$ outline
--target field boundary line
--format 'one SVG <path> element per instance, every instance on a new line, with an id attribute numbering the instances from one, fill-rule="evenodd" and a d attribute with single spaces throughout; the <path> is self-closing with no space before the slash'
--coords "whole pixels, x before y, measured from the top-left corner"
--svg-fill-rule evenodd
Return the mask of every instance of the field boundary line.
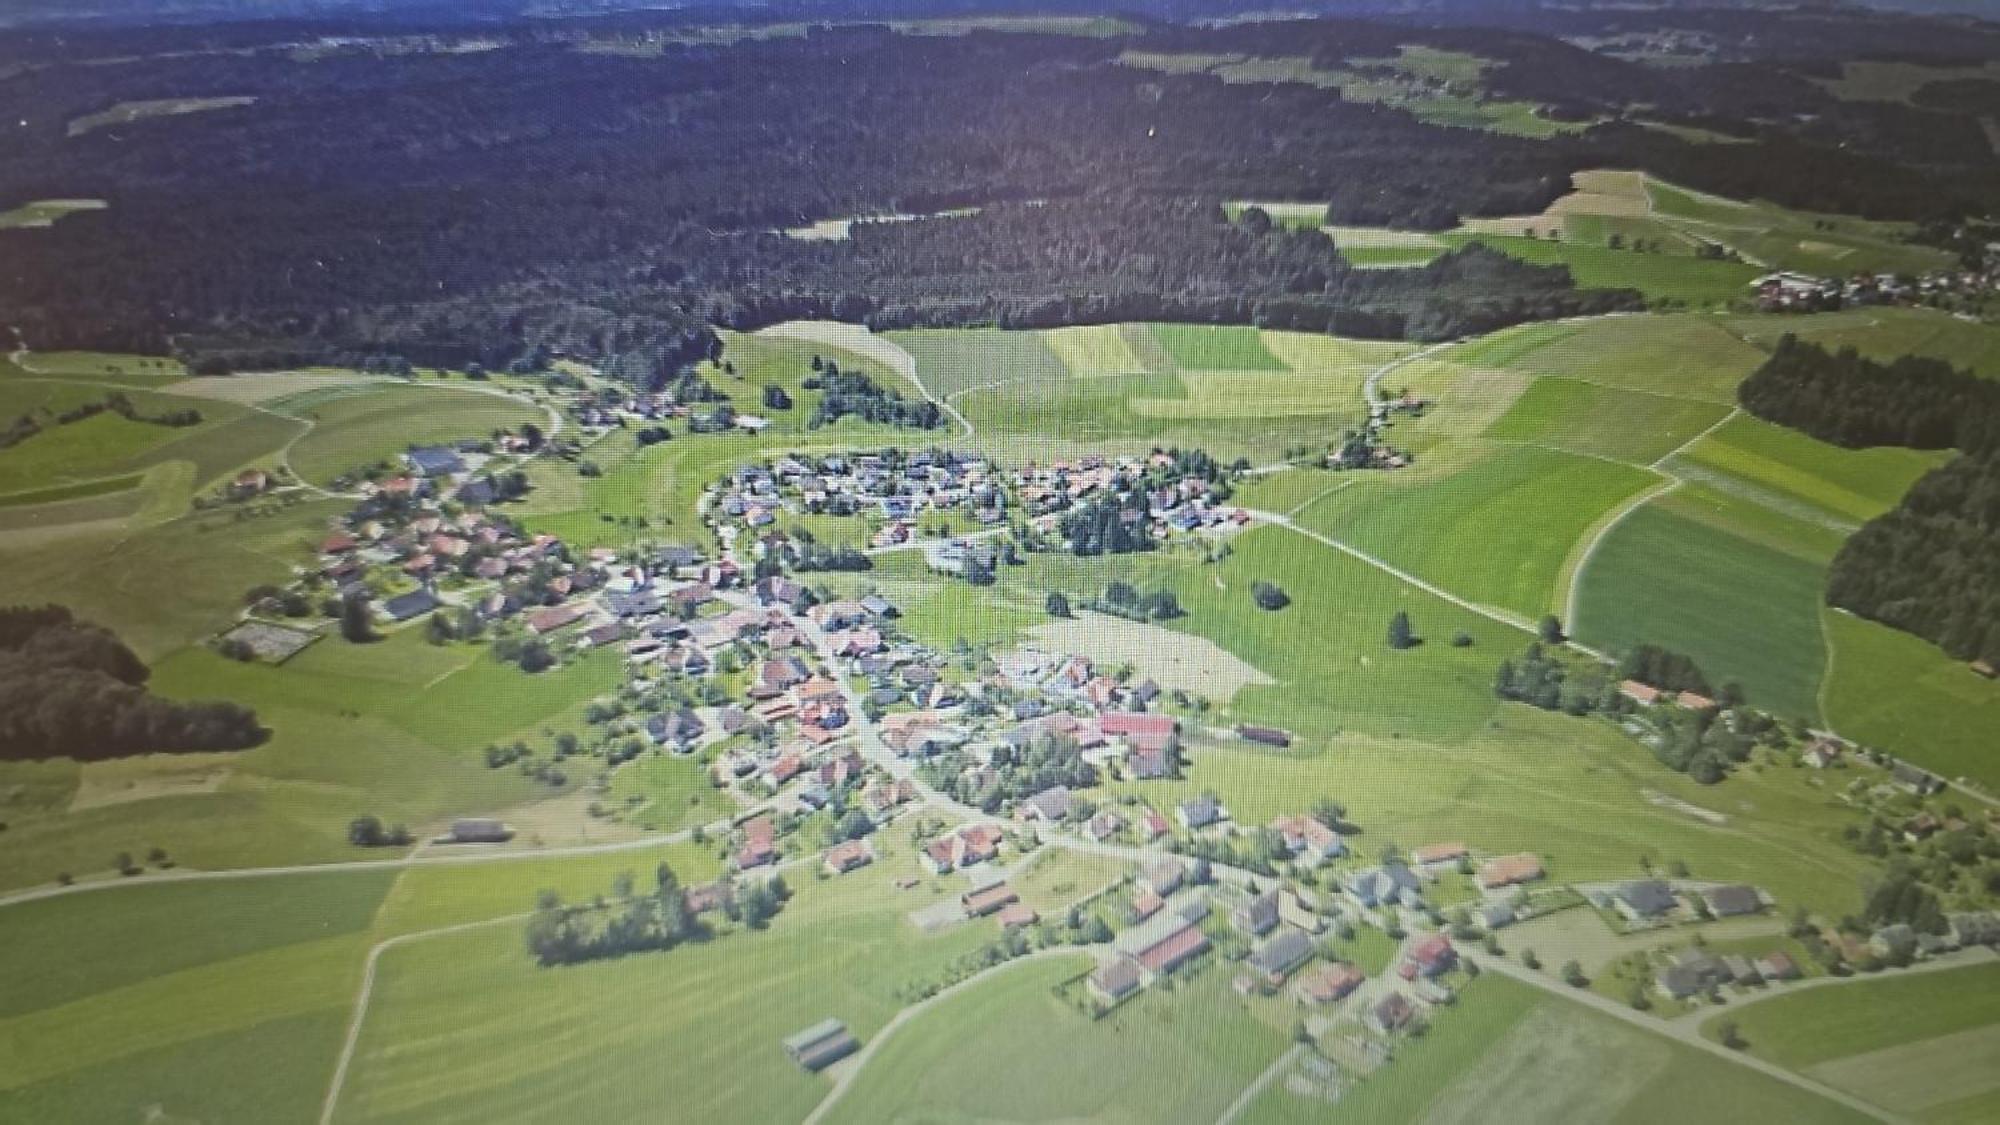
<path id="1" fill-rule="evenodd" d="M 1594 529 L 1565 560 L 1560 580 L 1564 586 L 1563 620 L 1566 631 L 1577 630 L 1581 584 L 1585 571 L 1604 539 L 1628 517 L 1642 507 L 1681 488 L 1685 482 L 1679 477 L 1669 476 L 1634 494 L 1602 516 Z"/>
<path id="2" fill-rule="evenodd" d="M 1728 414 L 1653 462 L 1651 467 L 1657 471 L 1671 472 L 1664 467 L 1669 461 L 1683 453 L 1718 430 L 1744 412 L 1740 406 L 1733 406 Z"/>
<path id="3" fill-rule="evenodd" d="M 383 953 L 399 945 L 428 938 L 445 936 L 532 917 L 532 912 L 524 912 L 389 937 L 371 947 L 364 964 L 362 980 L 344 1041 L 319 1116 L 320 1125 L 330 1125 L 355 1052 L 374 985 L 379 958 Z"/>

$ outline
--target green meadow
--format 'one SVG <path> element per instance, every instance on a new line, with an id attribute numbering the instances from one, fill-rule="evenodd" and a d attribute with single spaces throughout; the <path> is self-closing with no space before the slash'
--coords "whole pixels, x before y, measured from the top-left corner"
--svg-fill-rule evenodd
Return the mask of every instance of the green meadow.
<path id="1" fill-rule="evenodd" d="M 1728 322 L 1731 331 L 1762 347 L 1773 347 L 1779 337 L 1790 333 L 1834 351 L 1851 346 L 1867 357 L 1885 361 L 1912 354 L 1933 357 L 1991 378 L 2000 378 L 2000 326 L 1987 322 L 1967 321 L 1937 310 L 1917 308 L 1866 308 L 1796 317 L 1735 318 Z"/>
<path id="2" fill-rule="evenodd" d="M 1453 232 L 1442 236 L 1453 247 L 1478 242 L 1535 265 L 1562 265 L 1569 270 L 1574 284 L 1581 289 L 1637 289 L 1653 307 L 1725 307 L 1750 295 L 1749 283 L 1763 271 L 1745 263 L 1695 258 L 1678 254 L 1642 252 L 1574 241 L 1554 241 L 1489 234 L 1465 234 Z"/>
<path id="3" fill-rule="evenodd" d="M 1556 376 L 1538 377 L 1499 420 L 1486 430 L 1487 437 L 1517 441 L 1646 466 L 1675 450 L 1726 416 L 1728 410 L 1717 403 L 1631 390 Z"/>
<path id="4" fill-rule="evenodd" d="M 1886 749 L 1953 778 L 1964 777 L 1990 789 L 2000 787 L 2000 747 L 1996 747 L 1993 731 L 2000 730 L 2000 683 L 1983 678 L 1920 638 L 1828 608 L 1822 613 L 1832 652 L 1824 699 L 1827 720 L 1845 736 Z"/>
<path id="5" fill-rule="evenodd" d="M 295 416 L 314 424 L 290 449 L 290 461 L 302 480 L 325 486 L 344 474 L 384 461 L 392 462 L 410 446 L 487 437 L 495 430 L 533 423 L 548 427 L 543 413 L 509 397 L 473 391 L 391 384 L 359 386 L 350 393 L 316 398 L 297 408 Z"/>
<path id="6" fill-rule="evenodd" d="M 1771 997 L 1704 1021 L 1704 1033 L 1714 1036 L 1723 1019 L 1735 1020 L 1752 1053 L 1793 1069 L 1993 1024 L 2000 1019 L 2000 965 L 1988 963 L 1930 972 L 1885 974 L 1878 978 Z"/>
<path id="7" fill-rule="evenodd" d="M 1554 375 L 1631 390 L 1694 399 L 1734 406 L 1736 385 L 1762 362 L 1766 353 L 1728 332 L 1715 317 L 1690 315 L 1614 316 L 1569 323 L 1527 325 L 1478 338 L 1446 350 L 1440 357 L 1468 366 L 1501 368 L 1533 375 Z"/>
<path id="8" fill-rule="evenodd" d="M 1883 513 L 1896 504 L 1918 478 L 1947 459 L 1950 454 L 1888 447 L 1848 450 L 1747 415 L 1737 415 L 1680 455 L 1696 466 L 1743 481 L 1755 489 L 1814 507 L 1855 525 Z"/>

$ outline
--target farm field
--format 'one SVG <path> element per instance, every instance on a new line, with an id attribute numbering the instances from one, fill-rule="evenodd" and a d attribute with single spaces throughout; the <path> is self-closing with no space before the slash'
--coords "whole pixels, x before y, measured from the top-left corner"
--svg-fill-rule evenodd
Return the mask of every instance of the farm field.
<path id="1" fill-rule="evenodd" d="M 1435 479 L 1373 479 L 1325 498 L 1299 516 L 1305 525 L 1391 562 L 1471 600 L 1533 618 L 1561 606 L 1560 577 L 1572 547 L 1601 515 L 1624 499 L 1658 482 L 1657 475 L 1639 468 L 1532 446 L 1495 444 Z"/>
<path id="2" fill-rule="evenodd" d="M 1800 558 L 1685 515 L 1655 499 L 1629 514 L 1606 535 L 1579 575 L 1580 591 L 1571 631 L 1587 643 L 1612 653 L 1647 642 L 1692 655 L 1717 687 L 1731 681 L 1741 682 L 1752 702 L 1785 717 L 1818 718 L 1820 681 L 1827 659 L 1818 616 L 1826 575 L 1825 561 Z"/>
<path id="3" fill-rule="evenodd" d="M 302 480 L 324 486 L 343 475 L 394 458 L 412 446 L 489 436 L 494 429 L 516 428 L 525 423 L 548 424 L 541 412 L 505 396 L 455 389 L 391 385 L 356 388 L 346 393 L 316 394 L 299 406 L 288 408 L 281 399 L 279 409 L 314 425 L 291 446 L 290 462 Z"/>
<path id="4" fill-rule="evenodd" d="M 1924 640 L 1841 611 L 1822 610 L 1831 650 L 1830 667 L 1824 696 L 1828 721 L 1846 736 L 1890 750 L 1952 778 L 1965 777 L 1990 788 L 2000 787 L 2000 759 L 1996 759 L 1991 732 L 2000 724 L 2000 683 L 1984 679 Z"/>
<path id="5" fill-rule="evenodd" d="M 1490 438 L 1527 443 L 1646 466 L 1673 451 L 1726 417 L 1728 410 L 1720 404 L 1613 387 L 1556 376 L 1540 376 L 1486 432 Z"/>
<path id="6" fill-rule="evenodd" d="M 108 205 L 101 199 L 48 199 L 28 202 L 0 212 L 0 230 L 11 228 L 43 228 L 52 226 L 66 216 L 77 213 L 104 209 Z"/>
<path id="7" fill-rule="evenodd" d="M 1703 259 L 1668 253 L 1641 252 L 1607 247 L 1600 242 L 1551 241 L 1501 235 L 1449 233 L 1441 237 L 1454 247 L 1478 242 L 1532 264 L 1566 266 L 1579 289 L 1635 289 L 1654 307 L 1722 308 L 1749 295 L 1749 283 L 1763 271 L 1745 263 Z"/>
<path id="8" fill-rule="evenodd" d="M 1442 351 L 1438 357 L 1467 366 L 1500 368 L 1524 374 L 1561 376 L 1623 389 L 1680 397 L 1734 406 L 1736 385 L 1762 362 L 1766 353 L 1731 334 L 1717 318 L 1685 314 L 1636 317 L 1613 316 L 1568 323 L 1526 325 L 1475 339 Z"/>
<path id="9" fill-rule="evenodd" d="M 1756 490 L 1810 506 L 1855 526 L 1892 508 L 1918 478 L 1947 459 L 1951 454 L 1886 447 L 1857 450 L 1845 449 L 1740 413 L 1678 456 L 1698 467 L 1743 481 Z"/>
<path id="10" fill-rule="evenodd" d="M 257 98 L 245 96 L 213 96 L 138 100 L 121 102 L 104 110 L 74 118 L 67 124 L 67 134 L 72 137 L 81 136 L 97 129 L 133 123 L 151 119 L 248 106 L 256 102 Z"/>
<path id="11" fill-rule="evenodd" d="M 1779 337 L 1789 333 L 1833 351 L 1850 346 L 1867 357 L 1885 361 L 1910 354 L 1934 357 L 1990 378 L 2000 378 L 2000 327 L 1984 322 L 1969 322 L 1935 310 L 1907 308 L 1867 308 L 1800 317 L 1770 318 L 1741 317 L 1728 320 L 1728 330 L 1761 347 L 1774 347 Z"/>
<path id="12" fill-rule="evenodd" d="M 1139 1122 L 1213 1122 L 1239 1091 L 1286 1048 L 1287 1033 L 1258 1019 L 1212 969 L 1172 994 L 1148 990 L 1095 1023 L 1050 992 L 1055 986 L 1091 967 L 1088 956 L 1058 958 L 1011 968 L 938 1003 L 898 1031 L 827 1117 L 830 1122 L 963 1121 L 989 1119 L 1000 1106 L 1010 1119 Z M 982 1041 L 978 1052 L 961 1049 L 968 1033 Z"/>

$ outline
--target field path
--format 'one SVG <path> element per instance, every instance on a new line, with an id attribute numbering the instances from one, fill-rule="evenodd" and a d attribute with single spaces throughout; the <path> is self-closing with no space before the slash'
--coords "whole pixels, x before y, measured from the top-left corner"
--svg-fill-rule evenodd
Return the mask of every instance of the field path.
<path id="1" fill-rule="evenodd" d="M 891 1037 L 898 1028 L 936 1003 L 1007 971 L 1010 967 L 1056 957 L 1090 957 L 1089 953 L 1081 947 L 1051 947 L 1033 951 L 983 970 L 952 985 L 915 1004 L 902 1008 L 874 1035 L 841 1071 L 828 1092 L 804 1120 L 803 1125 L 818 1125 L 845 1094 L 871 1058 Z"/>
<path id="2" fill-rule="evenodd" d="M 1842 1105 L 1872 1119 L 1899 1125 L 1908 1125 L 1906 1119 L 1856 1097 L 1779 1066 L 1704 1038 L 1693 1022 L 1669 1022 L 1637 1012 L 1623 1004 L 1593 992 L 1569 986 L 1555 978 L 1499 957 L 1476 955 L 1461 948 L 1461 956 L 1489 970 L 1652 1033 L 1663 1035 L 1687 1046 L 1747 1068 Z"/>
<path id="3" fill-rule="evenodd" d="M 1307 1049 L 1304 1043 L 1295 1043 L 1248 1085 L 1217 1119 L 1216 1125 L 1230 1125 L 1283 1073 L 1284 1069 L 1293 1063 Z"/>
<path id="4" fill-rule="evenodd" d="M 977 430 L 960 411 L 947 400 L 935 395 L 920 376 L 914 357 L 899 345 L 863 326 L 834 321 L 787 321 L 761 329 L 759 335 L 821 343 L 846 350 L 881 363 L 898 373 L 915 386 L 925 400 L 937 406 L 963 428 L 962 438 L 972 438 Z"/>
<path id="5" fill-rule="evenodd" d="M 372 946 L 365 960 L 362 980 L 346 1034 L 319 1116 L 320 1125 L 327 1125 L 331 1122 L 355 1052 L 373 989 L 380 956 L 395 946 L 413 941 L 463 932 L 531 917 L 525 912 L 395 936 L 384 940 Z"/>

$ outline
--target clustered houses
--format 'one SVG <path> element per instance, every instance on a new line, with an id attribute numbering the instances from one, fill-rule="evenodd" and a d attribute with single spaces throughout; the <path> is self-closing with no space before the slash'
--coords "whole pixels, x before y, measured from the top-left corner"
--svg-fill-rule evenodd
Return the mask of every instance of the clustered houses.
<path id="1" fill-rule="evenodd" d="M 1153 535 L 1163 536 L 1172 531 L 1189 532 L 1205 528 L 1242 526 L 1249 518 L 1246 511 L 1225 504 L 1231 493 L 1228 481 L 1239 469 L 1224 469 L 1203 453 L 1156 450 L 1144 457 L 1120 456 L 1113 459 L 1091 454 L 1075 461 L 1058 460 L 1042 466 L 1031 462 L 1013 475 L 1014 489 L 1035 530 L 1049 535 L 1062 531 L 1065 515 L 1094 503 L 1110 502 L 1125 523 L 1145 522 Z"/>
<path id="2" fill-rule="evenodd" d="M 917 522 L 930 513 L 960 513 L 982 525 L 1000 525 L 1005 519 L 1009 501 L 998 475 L 986 460 L 944 449 L 908 451 L 890 448 L 871 453 L 783 456 L 767 464 L 740 467 L 714 486 L 706 513 L 723 542 L 733 548 L 740 536 L 773 526 L 783 514 L 864 517 L 876 522 L 873 546 L 893 546 L 913 539 Z M 760 558 L 784 540 L 760 536 L 751 551 Z"/>
<path id="3" fill-rule="evenodd" d="M 2000 243 L 1989 243 L 1981 267 L 1931 271 L 1921 275 L 1875 274 L 1859 273 L 1844 277 L 1823 277 L 1783 270 L 1764 275 L 1749 282 L 1759 309 L 1768 312 L 1820 312 L 1855 306 L 1930 304 L 1956 296 L 1969 296 L 2000 291 Z"/>
<path id="4" fill-rule="evenodd" d="M 676 419 L 688 419 L 691 429 L 702 428 L 717 431 L 735 428 L 758 433 L 770 425 L 768 419 L 735 411 L 710 390 L 707 396 L 684 397 L 682 384 L 674 384 L 658 390 L 646 391 L 623 385 L 609 385 L 580 393 L 570 405 L 570 412 L 586 436 L 595 436 L 620 426 L 657 424 Z"/>

